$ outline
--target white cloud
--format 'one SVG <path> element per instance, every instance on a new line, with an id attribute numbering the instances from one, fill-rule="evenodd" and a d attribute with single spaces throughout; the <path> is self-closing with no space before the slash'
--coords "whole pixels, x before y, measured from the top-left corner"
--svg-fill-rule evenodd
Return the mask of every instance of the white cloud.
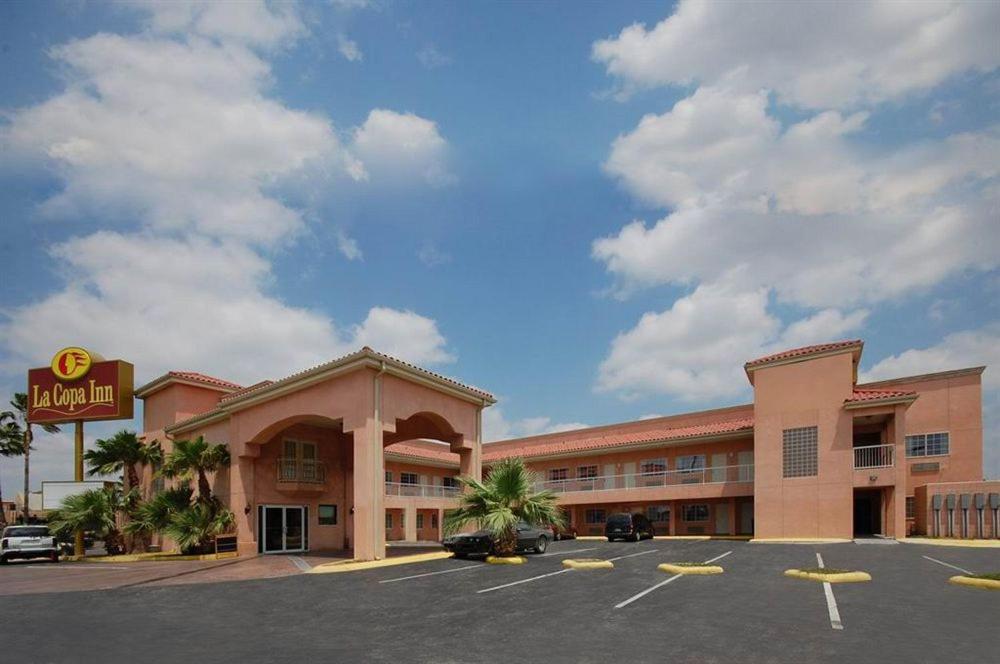
<path id="1" fill-rule="evenodd" d="M 808 108 L 841 108 L 896 99 L 927 90 L 954 75 L 968 71 L 988 71 L 1000 66 L 1000 51 L 996 43 L 996 26 L 1000 20 L 1000 4 L 988 2 L 952 2 L 945 0 L 916 3 L 856 2 L 846 8 L 840 3 L 738 2 L 711 2 L 707 0 L 683 0 L 670 16 L 650 29 L 637 23 L 625 28 L 617 36 L 595 42 L 591 56 L 622 82 L 626 92 L 635 88 L 740 80 L 746 91 L 764 88 L 775 91 L 782 102 Z"/>
<path id="2" fill-rule="evenodd" d="M 507 419 L 501 406 L 497 404 L 483 411 L 483 442 L 490 442 L 543 434 L 587 428 L 589 425 L 579 422 L 553 422 L 551 418 L 542 416 L 512 420 Z"/>
<path id="3" fill-rule="evenodd" d="M 369 114 L 365 122 L 353 132 L 352 150 L 364 164 L 365 169 L 375 180 L 381 178 L 397 181 L 403 181 L 415 178 L 434 186 L 445 186 L 454 183 L 456 179 L 447 169 L 447 143 L 441 135 L 435 122 L 411 113 L 400 113 L 385 109 L 374 109 Z"/>
<path id="4" fill-rule="evenodd" d="M 363 260 L 363 254 L 356 240 L 350 237 L 342 231 L 338 231 L 336 235 L 337 247 L 342 255 L 349 260 Z"/>
<path id="5" fill-rule="evenodd" d="M 266 2 L 262 0 L 242 0 L 238 2 L 220 2 L 213 0 L 134 0 L 133 4 L 138 8 L 149 13 L 148 25 L 153 32 L 165 34 L 194 35 L 230 42 L 237 42 L 252 46 L 269 48 L 288 44 L 308 32 L 298 12 L 298 4 L 291 2 Z"/>
<path id="6" fill-rule="evenodd" d="M 446 350 L 446 340 L 438 330 L 436 322 L 432 319 L 421 316 L 411 311 L 401 311 L 385 307 L 374 307 L 369 312 L 363 323 L 353 328 L 353 345 L 358 346 L 366 345 L 387 354 L 395 356 L 415 364 L 437 364 L 454 362 L 456 357 Z"/>
<path id="7" fill-rule="evenodd" d="M 443 251 L 430 241 L 426 241 L 422 246 L 418 252 L 418 258 L 426 267 L 436 267 L 448 263 L 452 260 L 452 256 L 448 253 Z"/>
<path id="8" fill-rule="evenodd" d="M 428 69 L 433 69 L 446 66 L 452 64 L 452 58 L 438 50 L 434 44 L 427 44 L 417 52 L 416 56 L 421 65 Z"/>
<path id="9" fill-rule="evenodd" d="M 983 365 L 988 367 L 983 376 L 984 388 L 994 390 L 1000 389 L 1000 322 L 995 322 L 978 329 L 955 332 L 947 335 L 937 344 L 924 348 L 907 350 L 880 360 L 861 374 L 860 381 L 871 381 Z"/>
<path id="10" fill-rule="evenodd" d="M 363 54 L 355 41 L 348 38 L 345 35 L 341 34 L 337 36 L 338 50 L 342 56 L 350 62 L 359 62 L 363 60 Z"/>
<path id="11" fill-rule="evenodd" d="M 596 240 L 592 252 L 617 278 L 620 295 L 645 286 L 672 283 L 713 282 L 733 266 L 748 265 L 746 287 L 773 287 L 781 300 L 812 307 L 840 306 L 879 301 L 929 287 L 963 270 L 988 270 L 1000 264 L 1000 256 L 991 248 L 1000 242 L 1000 227 L 994 222 L 1000 169 L 1000 132 L 997 128 L 904 147 L 889 154 L 877 154 L 853 145 L 851 135 L 861 129 L 866 118 L 862 112 L 846 117 L 830 110 L 781 130 L 777 120 L 766 115 L 766 100 L 760 93 L 744 94 L 730 90 L 701 88 L 663 115 L 646 116 L 635 130 L 616 139 L 605 167 L 630 191 L 650 204 L 674 209 L 651 228 L 638 221 L 625 225 L 617 235 Z"/>
<path id="12" fill-rule="evenodd" d="M 702 285 L 689 295 L 677 299 L 667 311 L 645 313 L 633 328 L 618 335 L 613 341 L 608 355 L 600 365 L 596 387 L 598 391 L 613 391 L 628 399 L 643 394 L 666 394 L 688 402 L 707 401 L 746 395 L 749 388 L 742 366 L 747 361 L 782 349 L 841 338 L 860 329 L 868 315 L 866 311 L 842 312 L 829 308 L 785 326 L 768 309 L 768 289 L 745 290 L 737 286 L 744 280 L 735 272 L 719 283 Z"/>

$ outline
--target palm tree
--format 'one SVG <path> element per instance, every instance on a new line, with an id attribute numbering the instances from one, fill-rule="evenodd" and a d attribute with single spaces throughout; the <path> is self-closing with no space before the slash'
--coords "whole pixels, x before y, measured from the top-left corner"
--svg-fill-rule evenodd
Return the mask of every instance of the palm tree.
<path id="1" fill-rule="evenodd" d="M 0 444 L 6 449 L 20 449 L 16 452 L 2 453 L 6 456 L 24 455 L 24 494 L 23 515 L 24 523 L 28 523 L 29 519 L 30 458 L 30 453 L 33 440 L 32 424 L 28 420 L 28 408 L 27 393 L 14 393 L 14 398 L 9 402 L 15 411 L 5 411 L 0 414 L 0 419 L 6 423 L 0 433 L 3 437 L 4 442 Z M 60 428 L 53 424 L 41 424 L 43 430 L 51 434 L 60 432 Z M 16 440 L 20 441 L 19 446 L 13 447 Z"/>
<path id="2" fill-rule="evenodd" d="M 547 490 L 536 492 L 532 489 L 536 479 L 525 465 L 523 459 L 517 457 L 502 460 L 493 466 L 487 478 L 481 481 L 468 477 L 459 477 L 458 481 L 468 489 L 460 496 L 460 507 L 445 514 L 443 526 L 446 533 L 454 533 L 473 523 L 491 533 L 496 553 L 501 556 L 511 556 L 515 554 L 517 539 L 516 525 L 522 521 L 535 526 L 564 526 L 564 516 L 557 504 L 557 495 Z"/>
<path id="3" fill-rule="evenodd" d="M 180 477 L 189 481 L 196 476 L 198 483 L 198 501 L 206 504 L 212 501 L 211 487 L 208 480 L 207 474 L 228 466 L 230 462 L 230 456 L 227 446 L 220 444 L 212 445 L 204 440 L 203 435 L 192 441 L 188 440 L 174 441 L 172 450 L 165 456 L 161 472 L 166 477 Z"/>
<path id="4" fill-rule="evenodd" d="M 6 411 L 0 414 L 0 457 L 20 456 L 23 452 L 23 436 L 19 426 L 12 413 Z M 2 508 L 2 487 L 0 487 L 0 529 L 7 525 L 6 518 L 6 513 Z"/>
<path id="5" fill-rule="evenodd" d="M 201 502 L 200 500 L 193 505 L 174 514 L 165 530 L 170 537 L 175 540 L 183 553 L 208 553 L 212 550 L 214 537 L 231 531 L 236 520 L 232 512 L 213 502 Z"/>
<path id="6" fill-rule="evenodd" d="M 157 440 L 145 445 L 133 431 L 121 430 L 110 438 L 96 440 L 94 449 L 85 451 L 84 459 L 88 466 L 88 476 L 121 474 L 124 493 L 139 486 L 140 481 L 137 466 L 156 465 L 162 461 L 162 451 Z"/>
<path id="7" fill-rule="evenodd" d="M 130 522 L 125 525 L 125 531 L 130 534 L 141 537 L 150 536 L 154 533 L 166 530 L 174 516 L 190 507 L 193 493 L 192 488 L 184 486 L 165 490 L 138 505 L 132 512 Z"/>
<path id="8" fill-rule="evenodd" d="M 49 513 L 49 528 L 57 534 L 63 535 L 80 530 L 93 531 L 97 537 L 104 542 L 106 551 L 110 555 L 120 554 L 124 550 L 122 537 L 118 525 L 117 516 L 125 507 L 128 498 L 118 486 L 96 489 L 65 497 L 59 508 Z"/>

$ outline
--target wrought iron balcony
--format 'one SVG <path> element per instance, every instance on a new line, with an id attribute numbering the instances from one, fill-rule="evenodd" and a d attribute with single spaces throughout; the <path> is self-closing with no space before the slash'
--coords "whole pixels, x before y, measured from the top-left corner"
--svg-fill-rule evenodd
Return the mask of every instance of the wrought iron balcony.
<path id="1" fill-rule="evenodd" d="M 324 484 L 326 480 L 326 467 L 323 461 L 292 458 L 279 458 L 276 465 L 277 469 L 277 482 L 282 483 Z"/>

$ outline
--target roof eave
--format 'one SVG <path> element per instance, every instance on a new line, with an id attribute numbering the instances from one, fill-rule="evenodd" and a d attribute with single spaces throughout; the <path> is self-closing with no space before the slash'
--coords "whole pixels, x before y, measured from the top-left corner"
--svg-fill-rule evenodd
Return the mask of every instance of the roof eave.
<path id="1" fill-rule="evenodd" d="M 848 410 L 856 410 L 868 407 L 877 407 L 889 405 L 906 404 L 911 404 L 920 396 L 915 394 L 901 397 L 890 397 L 882 399 L 873 399 L 858 401 L 845 400 L 844 408 Z"/>

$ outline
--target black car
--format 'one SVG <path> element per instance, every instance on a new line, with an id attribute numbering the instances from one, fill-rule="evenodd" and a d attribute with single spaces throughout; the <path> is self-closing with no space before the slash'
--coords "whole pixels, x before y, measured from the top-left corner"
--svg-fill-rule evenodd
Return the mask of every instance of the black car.
<path id="1" fill-rule="evenodd" d="M 616 513 L 608 517 L 605 528 L 605 535 L 610 542 L 616 539 L 623 539 L 631 541 L 639 541 L 643 539 L 652 539 L 655 534 L 654 526 L 643 514 Z"/>
<path id="2" fill-rule="evenodd" d="M 454 553 L 456 558 L 465 558 L 472 555 L 488 555 L 494 552 L 494 546 L 491 534 L 484 529 L 470 534 L 459 534 L 445 538 L 442 543 L 445 549 Z M 538 528 L 522 522 L 517 527 L 517 552 L 527 552 L 544 553 L 552 536 L 552 531 L 548 528 Z"/>

